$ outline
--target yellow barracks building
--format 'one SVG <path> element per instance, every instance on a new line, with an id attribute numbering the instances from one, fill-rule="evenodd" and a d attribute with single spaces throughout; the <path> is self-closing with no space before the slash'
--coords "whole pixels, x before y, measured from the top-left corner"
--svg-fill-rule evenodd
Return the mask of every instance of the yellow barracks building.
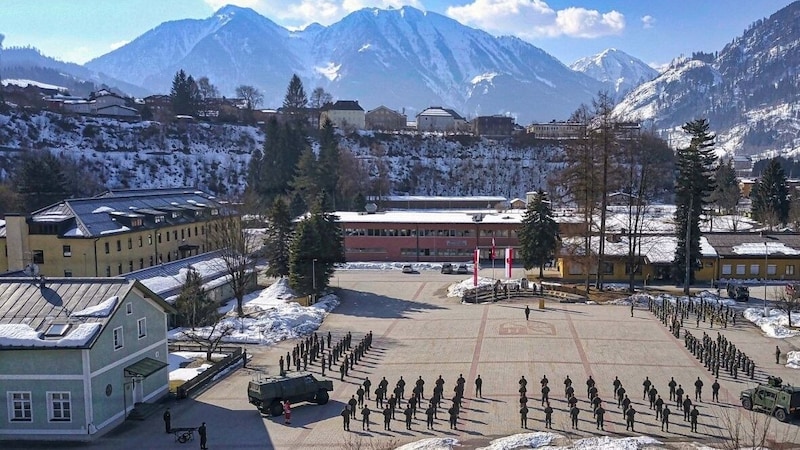
<path id="1" fill-rule="evenodd" d="M 0 273 L 10 271 L 23 271 L 27 274 L 54 277 L 106 277 L 117 276 L 165 262 L 169 262 L 217 249 L 219 244 L 208 239 L 210 229 L 220 217 L 220 210 L 225 205 L 208 194 L 189 188 L 109 191 L 96 197 L 65 200 L 34 212 L 30 216 L 8 215 L 0 224 Z"/>

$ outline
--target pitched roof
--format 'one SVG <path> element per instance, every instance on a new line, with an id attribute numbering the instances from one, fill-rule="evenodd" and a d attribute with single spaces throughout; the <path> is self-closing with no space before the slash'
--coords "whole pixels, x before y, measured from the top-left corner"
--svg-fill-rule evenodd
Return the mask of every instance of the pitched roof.
<path id="1" fill-rule="evenodd" d="M 214 197 L 190 188 L 181 189 L 145 190 L 138 191 L 132 190 L 109 191 L 96 197 L 77 199 L 68 199 L 31 213 L 31 223 L 61 223 L 72 220 L 72 227 L 63 233 L 64 236 L 81 237 L 93 237 L 120 232 L 130 231 L 127 227 L 121 224 L 116 220 L 122 213 L 128 216 L 132 213 L 152 214 L 154 212 L 181 211 L 196 211 L 208 208 L 218 208 L 222 206 Z"/>
<path id="2" fill-rule="evenodd" d="M 0 278 L 0 348 L 45 347 L 90 348 L 102 329 L 134 288 L 155 302 L 167 312 L 173 311 L 172 307 L 138 281 L 121 278 L 47 278 L 20 277 L 16 278 Z M 55 333 L 49 340 L 47 335 L 52 333 L 51 325 L 64 328 L 63 333 Z"/>
<path id="3" fill-rule="evenodd" d="M 322 109 L 331 110 L 336 110 L 341 111 L 346 110 L 359 111 L 363 111 L 363 109 L 358 103 L 358 101 L 344 100 L 338 100 L 332 105 L 328 107 Z"/>
<path id="4" fill-rule="evenodd" d="M 792 256 L 797 257 L 800 253 L 800 234 L 788 233 L 761 234 L 757 233 L 708 233 L 704 235 L 722 257 L 746 258 L 751 257 L 757 259 Z"/>
<path id="5" fill-rule="evenodd" d="M 460 120 L 465 121 L 465 119 L 453 109 L 445 108 L 437 106 L 427 108 L 418 114 L 417 117 L 422 116 L 428 116 L 451 117 L 455 120 Z"/>

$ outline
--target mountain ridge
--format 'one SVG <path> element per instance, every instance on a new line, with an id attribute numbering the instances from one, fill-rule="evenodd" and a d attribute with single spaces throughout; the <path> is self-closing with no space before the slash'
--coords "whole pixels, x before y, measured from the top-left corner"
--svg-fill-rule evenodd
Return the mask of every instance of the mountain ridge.
<path id="1" fill-rule="evenodd" d="M 231 95 L 240 84 L 254 85 L 264 93 L 264 105 L 280 106 L 291 74 L 298 73 L 309 92 L 319 85 L 338 98 L 359 100 L 366 109 L 386 105 L 398 110 L 419 111 L 433 104 L 450 106 L 468 117 L 480 114 L 511 114 L 523 122 L 566 117 L 582 103 L 588 102 L 604 86 L 595 79 L 574 71 L 538 47 L 513 37 L 495 37 L 481 30 L 471 28 L 445 16 L 407 6 L 397 9 L 364 8 L 327 27 L 317 24 L 298 31 L 289 31 L 246 7 L 225 6 L 206 19 L 187 19 L 161 24 L 122 47 L 88 62 L 87 67 L 117 76 L 129 82 L 139 80 L 151 91 L 168 92 L 175 72 L 182 69 L 196 77 L 208 76 L 224 95 Z"/>

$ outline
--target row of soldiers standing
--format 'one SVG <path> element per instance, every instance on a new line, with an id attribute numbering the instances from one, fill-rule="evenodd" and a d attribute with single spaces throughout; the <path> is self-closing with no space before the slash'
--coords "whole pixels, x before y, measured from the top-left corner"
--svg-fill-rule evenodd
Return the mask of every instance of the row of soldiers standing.
<path id="1" fill-rule="evenodd" d="M 712 338 L 704 332 L 702 338 L 696 337 L 686 330 L 684 336 L 684 342 L 686 347 L 692 354 L 696 356 L 699 360 L 714 376 L 718 377 L 720 368 L 724 368 L 734 379 L 738 379 L 738 371 L 743 369 L 745 375 L 754 380 L 755 363 L 750 357 L 740 350 L 724 336 L 718 332 L 716 340 Z"/>
<path id="2" fill-rule="evenodd" d="M 736 311 L 730 309 L 729 305 L 720 303 L 716 304 L 701 297 L 698 302 L 690 300 L 677 299 L 674 305 L 662 297 L 661 302 L 657 302 L 653 297 L 648 298 L 648 309 L 660 319 L 664 324 L 669 326 L 674 335 L 678 338 L 680 329 L 683 325 L 684 320 L 688 319 L 690 313 L 694 313 L 697 327 L 699 328 L 701 319 L 704 323 L 709 322 L 710 328 L 714 327 L 715 322 L 727 329 L 728 322 L 731 321 L 734 326 L 736 323 Z"/>
<path id="3" fill-rule="evenodd" d="M 355 350 L 348 354 L 347 351 L 352 349 L 352 333 L 348 332 L 334 343 L 331 331 L 324 337 L 320 337 L 316 332 L 303 339 L 292 349 L 291 353 L 287 351 L 285 359 L 282 355 L 279 360 L 279 369 L 282 376 L 293 367 L 298 371 L 307 369 L 309 363 L 314 364 L 318 359 L 323 377 L 326 369 L 331 370 L 333 364 L 337 364 L 341 358 L 340 371 L 343 378 L 347 373 L 363 356 L 372 344 L 372 331 L 369 331 L 356 346 Z"/>
<path id="4" fill-rule="evenodd" d="M 406 380 L 401 376 L 387 399 L 389 383 L 384 376 L 374 391 L 377 410 L 381 411 L 384 419 L 384 429 L 391 432 L 391 420 L 395 418 L 396 409 L 402 409 L 402 402 L 405 398 Z M 343 420 L 343 430 L 349 431 L 350 420 L 356 418 L 356 412 L 360 409 L 362 424 L 362 430 L 369 430 L 371 410 L 364 400 L 370 400 L 370 391 L 372 384 L 368 376 L 365 379 L 345 406 L 341 413 Z M 421 406 L 424 399 L 424 379 L 419 376 L 406 403 L 404 411 L 406 429 L 411 430 L 412 422 Z M 438 409 L 443 399 L 445 382 L 441 374 L 436 381 L 429 403 L 425 411 L 427 429 L 434 430 L 434 419 L 438 419 Z M 450 429 L 457 430 L 457 423 L 464 394 L 465 382 L 463 375 L 459 375 L 453 390 L 452 404 L 448 410 Z M 481 392 L 482 381 L 479 375 L 475 381 L 477 394 Z"/>
<path id="5" fill-rule="evenodd" d="M 652 382 L 647 376 L 643 383 L 643 400 L 649 399 L 650 409 L 655 409 L 655 420 L 661 420 L 662 430 L 669 431 L 669 419 L 671 412 L 669 405 L 664 402 Z M 683 388 L 672 378 L 669 383 L 670 401 L 675 401 L 678 409 L 683 409 L 685 420 L 690 422 L 692 431 L 697 431 L 699 412 L 687 394 L 684 398 Z M 626 430 L 635 431 L 635 418 L 637 413 L 620 380 L 616 376 L 613 382 L 613 398 L 617 400 L 618 407 L 622 409 L 623 417 L 626 421 Z M 604 430 L 604 419 L 606 412 L 595 381 L 590 375 L 586 382 L 588 400 L 592 408 L 597 430 Z M 564 392 L 573 429 L 579 429 L 579 422 L 578 417 L 581 411 L 579 407 L 572 381 L 568 375 L 564 381 Z M 548 377 L 544 376 L 541 380 L 542 405 L 545 418 L 545 428 L 552 428 L 552 419 L 553 409 L 550 405 L 550 390 Z M 527 404 L 527 381 L 523 375 L 519 380 L 520 410 L 521 427 L 526 429 L 529 410 Z M 695 383 L 695 399 L 700 401 L 703 384 L 699 377 Z M 717 398 L 720 386 L 716 380 L 712 386 L 713 398 Z"/>

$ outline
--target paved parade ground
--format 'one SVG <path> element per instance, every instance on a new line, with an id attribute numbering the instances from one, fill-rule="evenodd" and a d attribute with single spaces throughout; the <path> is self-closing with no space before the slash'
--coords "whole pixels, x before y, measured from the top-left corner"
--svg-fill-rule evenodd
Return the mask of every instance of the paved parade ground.
<path id="1" fill-rule="evenodd" d="M 538 299 L 506 301 L 492 304 L 462 305 L 457 299 L 445 297 L 447 286 L 464 278 L 430 271 L 409 275 L 394 271 L 339 271 L 331 282 L 339 291 L 342 304 L 325 319 L 319 334 L 333 333 L 334 339 L 352 331 L 354 343 L 371 330 L 374 334 L 373 348 L 342 383 L 336 365 L 333 370 L 334 388 L 328 405 L 297 404 L 292 410 L 292 425 L 284 425 L 282 417 L 266 418 L 247 402 L 246 387 L 250 380 L 264 374 L 277 374 L 278 357 L 287 353 L 297 342 L 287 341 L 270 348 L 247 346 L 252 358 L 247 368 L 239 370 L 192 399 L 170 402 L 173 426 L 196 426 L 206 421 L 210 449 L 276 448 L 281 449 L 357 448 L 359 439 L 401 444 L 431 437 L 456 437 L 466 449 L 487 445 L 492 439 L 520 432 L 518 381 L 523 374 L 528 381 L 529 430 L 544 431 L 539 380 L 545 375 L 550 379 L 552 405 L 554 409 L 553 431 L 572 439 L 602 435 L 617 437 L 648 435 L 677 448 L 679 442 L 710 442 L 727 434 L 725 417 L 736 417 L 740 411 L 738 393 L 754 383 L 740 373 L 738 382 L 721 370 L 720 404 L 710 404 L 713 377 L 648 309 L 636 309 L 632 318 L 628 306 L 567 304 L 548 299 L 543 310 L 538 309 Z M 351 432 L 343 432 L 340 411 L 366 375 L 374 385 L 385 376 L 392 388 L 401 375 L 407 380 L 406 397 L 418 376 L 424 377 L 426 400 L 439 374 L 445 379 L 445 397 L 449 399 L 459 373 L 466 378 L 466 391 L 457 431 L 449 430 L 447 419 L 448 399 L 439 412 L 435 431 L 426 430 L 423 409 L 418 414 L 411 431 L 406 430 L 399 410 L 391 432 L 383 431 L 382 417 L 373 400 L 367 403 L 373 411 L 371 432 L 361 432 L 360 416 L 351 422 Z M 800 382 L 798 372 L 774 363 L 774 347 L 779 342 L 784 352 L 798 349 L 798 338 L 780 341 L 763 337 L 758 329 L 740 319 L 737 324 L 721 331 L 732 343 L 756 360 L 756 381 L 765 381 L 767 374 L 778 375 L 791 384 Z M 647 375 L 666 402 L 669 398 L 667 383 L 672 376 L 694 400 L 694 382 L 699 376 L 704 383 L 698 432 L 693 434 L 680 411 L 673 406 L 670 433 L 663 432 L 647 402 L 642 399 L 642 382 Z M 117 449 L 198 448 L 197 441 L 180 445 L 164 430 L 160 412 L 141 422 L 129 422 L 91 446 Z M 611 399 L 613 377 L 619 377 L 638 411 L 635 432 L 626 431 L 622 412 Z M 596 431 L 584 383 L 590 374 L 595 379 L 607 413 L 605 432 Z M 572 430 L 562 382 L 567 374 L 574 382 L 580 415 L 579 430 Z M 797 425 L 772 422 L 769 437 L 780 443 L 800 442 Z M 704 330 L 716 338 L 718 327 L 711 330 L 702 322 L 698 331 L 692 319 L 683 327 L 700 338 Z M 474 398 L 474 379 L 479 374 L 483 380 L 483 399 Z M 531 306 L 531 320 L 525 321 L 524 306 Z M 319 365 L 308 368 L 318 374 Z"/>

